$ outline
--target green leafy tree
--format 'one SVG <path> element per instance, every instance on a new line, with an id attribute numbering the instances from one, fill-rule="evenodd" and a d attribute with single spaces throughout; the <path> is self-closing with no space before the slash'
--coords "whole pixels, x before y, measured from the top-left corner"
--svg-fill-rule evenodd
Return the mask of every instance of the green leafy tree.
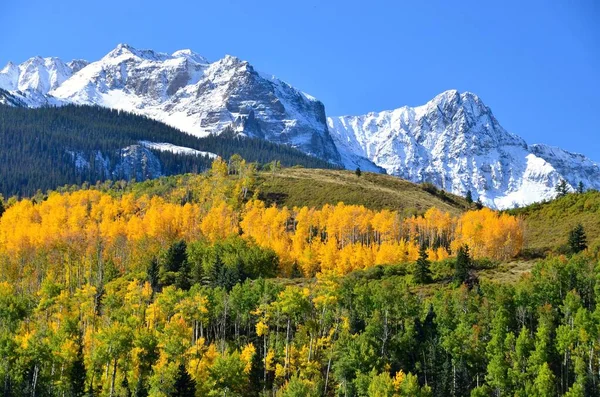
<path id="1" fill-rule="evenodd" d="M 371 397 L 392 397 L 394 393 L 394 385 L 389 373 L 385 372 L 380 374 L 373 377 L 369 385 L 368 390 L 368 395 Z"/>
<path id="2" fill-rule="evenodd" d="M 282 389 L 277 392 L 277 397 L 317 397 L 321 396 L 321 391 L 319 387 L 319 383 L 312 382 L 308 380 L 300 378 L 300 377 L 294 374 Z"/>
<path id="3" fill-rule="evenodd" d="M 552 396 L 556 395 L 555 377 L 548 364 L 549 363 L 543 363 L 540 367 L 535 378 L 533 387 L 531 395 L 533 397 L 545 397 Z"/>

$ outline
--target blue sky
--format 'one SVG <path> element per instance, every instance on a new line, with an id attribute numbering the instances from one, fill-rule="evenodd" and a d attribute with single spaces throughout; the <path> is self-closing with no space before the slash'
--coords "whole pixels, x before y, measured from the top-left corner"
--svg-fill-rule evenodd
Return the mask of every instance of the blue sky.
<path id="1" fill-rule="evenodd" d="M 504 128 L 523 137 L 530 143 L 546 143 L 583 153 L 600 162 L 600 2 L 593 0 L 495 1 L 332 1 L 245 1 L 231 0 L 207 1 L 105 0 L 101 1 L 63 0 L 29 0 L 25 2 L 4 2 L 0 10 L 0 63 L 21 62 L 34 55 L 57 56 L 67 60 L 74 58 L 98 59 L 121 42 L 165 52 L 189 47 L 213 61 L 229 53 L 250 61 L 257 69 L 273 74 L 323 101 L 329 115 L 358 114 L 410 105 L 420 105 L 446 89 L 475 92 L 489 105 Z"/>

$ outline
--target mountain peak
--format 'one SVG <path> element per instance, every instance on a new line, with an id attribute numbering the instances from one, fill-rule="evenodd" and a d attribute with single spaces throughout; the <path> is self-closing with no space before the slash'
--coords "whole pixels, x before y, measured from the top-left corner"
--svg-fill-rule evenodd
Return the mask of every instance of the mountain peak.
<path id="1" fill-rule="evenodd" d="M 74 59 L 67 63 L 67 66 L 72 69 L 73 74 L 77 73 L 78 71 L 82 69 L 90 63 L 86 60 L 80 59 Z"/>
<path id="2" fill-rule="evenodd" d="M 200 55 L 201 54 L 196 53 L 190 49 L 181 49 L 183 50 L 179 50 L 172 53 L 171 56 L 177 58 L 184 58 L 199 64 L 207 64 L 209 63 L 207 59 Z"/>
<path id="3" fill-rule="evenodd" d="M 11 61 L 10 60 L 2 70 L 0 70 L 0 73 L 8 73 L 19 68 Z"/>
<path id="4" fill-rule="evenodd" d="M 125 43 L 120 43 L 102 59 L 119 59 L 123 57 L 128 58 L 132 57 L 139 58 L 144 60 L 159 61 L 163 61 L 170 57 L 166 54 L 162 53 L 158 53 L 152 50 L 148 49 L 137 49 L 130 45 Z"/>

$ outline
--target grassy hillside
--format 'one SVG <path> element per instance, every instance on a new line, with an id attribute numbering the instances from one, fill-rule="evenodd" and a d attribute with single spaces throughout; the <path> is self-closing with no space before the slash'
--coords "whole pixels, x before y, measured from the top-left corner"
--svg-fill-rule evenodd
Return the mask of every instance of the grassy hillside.
<path id="1" fill-rule="evenodd" d="M 391 176 L 365 172 L 359 177 L 352 171 L 293 168 L 287 168 L 272 174 L 267 172 L 261 173 L 258 182 L 259 195 L 262 200 L 279 205 L 319 207 L 325 204 L 335 204 L 341 201 L 347 204 L 360 204 L 372 209 L 381 209 L 385 208 L 413 213 L 421 213 L 432 207 L 455 214 L 462 212 L 467 208 L 467 203 L 463 198 L 440 191 L 428 185 L 419 185 Z"/>
<path id="2" fill-rule="evenodd" d="M 600 191 L 591 191 L 581 194 L 571 194 L 547 203 L 534 204 L 523 208 L 508 211 L 510 214 L 523 216 L 525 228 L 525 246 L 528 251 L 540 253 L 550 251 L 561 252 L 567 241 L 569 231 L 579 223 L 583 225 L 588 238 L 588 246 L 593 249 L 600 249 Z"/>

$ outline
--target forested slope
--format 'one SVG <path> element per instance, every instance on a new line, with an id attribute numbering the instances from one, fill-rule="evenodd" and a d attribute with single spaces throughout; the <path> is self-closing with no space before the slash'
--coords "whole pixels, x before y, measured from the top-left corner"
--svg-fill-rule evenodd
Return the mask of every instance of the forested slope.
<path id="1" fill-rule="evenodd" d="M 498 283 L 473 271 L 515 258 L 523 247 L 523 228 L 519 217 L 486 209 L 450 212 L 432 207 L 416 215 L 407 215 L 402 206 L 378 209 L 340 203 L 301 207 L 273 206 L 260 200 L 260 186 L 277 180 L 279 170 L 259 174 L 254 165 L 236 156 L 227 162 L 217 159 L 206 174 L 168 177 L 136 184 L 108 183 L 81 189 L 67 188 L 21 201 L 7 200 L 0 221 L 0 384 L 3 395 L 68 396 L 418 396 L 590 396 L 599 394 L 600 284 L 591 252 L 545 259 L 513 283 Z M 314 171 L 324 180 L 361 181 L 364 176 Z M 292 170 L 280 178 L 299 177 L 304 170 Z"/>
<path id="2" fill-rule="evenodd" d="M 154 120 L 125 112 L 98 107 L 78 106 L 49 107 L 32 109 L 0 105 L 0 194 L 7 196 L 18 194 L 26 196 L 32 195 L 39 189 L 43 191 L 67 184 L 93 183 L 109 179 L 128 179 L 135 176 L 123 171 L 124 157 L 133 155 L 124 149 L 143 141 L 166 143 L 212 153 L 228 158 L 235 153 L 242 155 L 248 161 L 264 164 L 276 160 L 285 166 L 301 165 L 307 167 L 329 168 L 330 164 L 287 146 L 270 143 L 263 140 L 237 137 L 233 132 L 224 131 L 221 135 L 202 138 L 194 137 Z M 158 162 L 154 170 L 148 170 L 139 175 L 144 179 L 151 176 L 179 174 L 189 172 L 201 172 L 210 167 L 211 159 L 204 156 L 177 154 L 166 151 L 150 150 L 154 157 L 146 153 L 138 159 L 132 159 L 132 168 L 149 168 L 151 164 L 148 159 L 156 157 Z"/>

